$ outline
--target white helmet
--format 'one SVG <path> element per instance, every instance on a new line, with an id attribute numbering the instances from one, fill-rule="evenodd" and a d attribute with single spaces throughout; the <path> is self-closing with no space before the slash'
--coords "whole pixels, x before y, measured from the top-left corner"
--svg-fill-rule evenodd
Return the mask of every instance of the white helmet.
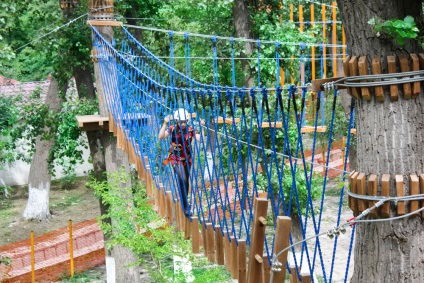
<path id="1" fill-rule="evenodd" d="M 190 119 L 190 115 L 188 111 L 187 112 L 184 108 L 180 108 L 176 110 L 173 115 L 173 119 L 177 121 L 188 121 Z"/>

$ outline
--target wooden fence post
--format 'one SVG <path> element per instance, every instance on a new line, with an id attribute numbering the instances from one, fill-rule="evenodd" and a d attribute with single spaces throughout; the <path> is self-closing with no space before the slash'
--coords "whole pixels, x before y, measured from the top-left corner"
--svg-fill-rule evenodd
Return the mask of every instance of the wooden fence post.
<path id="1" fill-rule="evenodd" d="M 191 227 L 192 235 L 192 252 L 196 254 L 200 252 L 199 245 L 199 234 L 198 221 L 198 217 L 192 217 Z"/>
<path id="2" fill-rule="evenodd" d="M 215 233 L 216 251 L 216 260 L 218 265 L 224 265 L 224 248 L 223 239 L 224 241 L 222 234 L 221 229 L 219 225 L 216 225 L 215 228 Z"/>
<path id="3" fill-rule="evenodd" d="M 277 224 L 275 233 L 274 250 L 274 254 L 276 255 L 289 246 L 289 239 L 291 228 L 291 218 L 286 216 L 277 216 Z M 277 260 L 281 264 L 279 267 L 282 271 L 273 271 L 274 273 L 273 281 L 271 283 L 283 282 L 285 279 L 288 250 L 278 256 Z"/>
<path id="4" fill-rule="evenodd" d="M 266 225 L 266 221 L 268 204 L 268 200 L 263 198 L 256 198 L 254 206 L 254 218 L 252 228 L 252 232 L 250 253 L 248 267 L 248 274 L 247 278 L 249 283 L 255 283 L 260 282 L 261 278 L 261 271 L 262 269 L 261 264 L 264 244 L 264 240 Z"/>
<path id="5" fill-rule="evenodd" d="M 246 275 L 246 241 L 244 240 L 239 240 L 238 243 L 238 251 L 237 249 L 238 257 L 238 277 L 239 283 L 245 283 L 247 282 Z"/>

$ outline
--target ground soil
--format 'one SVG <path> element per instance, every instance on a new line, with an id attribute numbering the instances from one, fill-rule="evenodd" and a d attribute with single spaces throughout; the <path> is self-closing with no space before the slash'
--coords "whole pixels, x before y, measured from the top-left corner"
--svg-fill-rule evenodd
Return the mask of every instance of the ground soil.
<path id="1" fill-rule="evenodd" d="M 53 181 L 51 186 L 50 197 L 50 208 L 52 216 L 49 220 L 41 222 L 37 221 L 27 221 L 22 218 L 22 214 L 25 208 L 28 197 L 28 186 L 16 186 L 8 190 L 10 195 L 7 198 L 2 190 L 0 190 L 0 246 L 10 244 L 30 237 L 30 232 L 34 231 L 35 236 L 41 235 L 47 232 L 67 226 L 70 219 L 75 223 L 98 217 L 100 216 L 99 200 L 94 195 L 93 190 L 86 187 L 87 177 L 78 177 L 72 182 L 64 180 Z M 70 282 L 87 282 L 96 283 L 105 282 L 106 276 L 105 264 L 85 272 L 83 276 L 78 276 Z M 65 279 L 58 282 L 69 282 Z"/>
<path id="2" fill-rule="evenodd" d="M 93 190 L 86 187 L 87 177 L 78 177 L 74 182 L 56 181 L 52 183 L 50 194 L 50 208 L 52 215 L 51 219 L 42 222 L 36 221 L 27 221 L 22 218 L 22 214 L 25 208 L 28 197 L 28 190 L 27 186 L 21 186 L 13 187 L 8 198 L 0 194 L 0 246 L 12 243 L 29 238 L 30 231 L 34 231 L 35 236 L 67 226 L 70 219 L 75 223 L 94 218 L 100 216 L 99 200 L 93 195 Z"/>
<path id="3" fill-rule="evenodd" d="M 36 236 L 54 230 L 64 227 L 68 225 L 68 220 L 72 219 L 75 223 L 94 218 L 100 216 L 99 200 L 94 195 L 92 189 L 87 189 L 86 184 L 88 178 L 84 177 L 79 177 L 72 183 L 68 183 L 64 181 L 55 181 L 52 185 L 50 195 L 50 207 L 52 215 L 51 219 L 45 222 L 29 221 L 23 220 L 22 215 L 27 201 L 28 193 L 26 186 L 14 187 L 7 199 L 0 189 L 0 246 L 12 243 L 29 238 L 30 231 L 34 231 Z M 325 206 L 323 210 L 321 231 L 325 231 L 334 227 L 337 221 L 339 197 L 338 198 L 339 189 L 337 189 L 334 180 L 327 185 Z M 343 282 L 345 274 L 347 254 L 349 249 L 350 241 L 349 233 L 339 237 L 338 250 L 335 262 L 335 269 L 332 280 L 334 282 Z M 334 241 L 322 236 L 320 243 L 320 248 L 325 254 L 316 265 L 316 274 L 318 277 L 318 282 L 323 282 L 322 265 L 324 265 L 328 275 L 331 264 L 331 257 Z M 59 282 L 92 282 L 101 283 L 106 282 L 105 266 L 103 265 L 91 270 L 80 279 L 69 281 L 65 280 Z M 346 221 L 352 215 L 345 203 L 341 217 L 342 221 Z M 348 269 L 350 276 L 352 273 L 353 261 Z M 312 241 L 308 245 L 311 250 L 315 249 Z M 151 282 L 147 280 L 148 276 L 147 271 L 146 274 L 140 276 L 147 276 L 145 282 Z M 313 231 L 312 226 L 309 230 Z M 312 221 L 308 224 L 312 225 Z"/>

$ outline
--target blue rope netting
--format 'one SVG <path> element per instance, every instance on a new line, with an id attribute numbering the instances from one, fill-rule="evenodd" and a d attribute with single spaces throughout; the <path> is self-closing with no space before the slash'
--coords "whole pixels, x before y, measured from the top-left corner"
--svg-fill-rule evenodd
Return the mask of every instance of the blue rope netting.
<path id="1" fill-rule="evenodd" d="M 113 43 L 108 42 L 93 28 L 94 41 L 104 96 L 108 108 L 117 126 L 121 128 L 145 166 L 149 164 L 156 186 L 163 189 L 160 193 L 172 192 L 174 202 L 179 200 L 179 192 L 175 175 L 171 167 L 163 164 L 170 151 L 170 139 L 158 141 L 158 134 L 165 117 L 172 114 L 177 108 L 185 108 L 192 116 L 190 124 L 200 136 L 200 141 L 194 140 L 191 150 L 193 162 L 190 171 L 188 206 L 192 216 L 197 216 L 201 224 L 211 223 L 236 241 L 243 239 L 250 245 L 254 200 L 265 192 L 269 203 L 268 217 L 270 222 L 264 241 L 264 250 L 271 264 L 273 256 L 275 220 L 278 215 L 286 215 L 298 220 L 300 234 L 290 236 L 290 245 L 323 232 L 323 212 L 326 208 L 326 190 L 330 169 L 330 156 L 332 152 L 336 102 L 338 97 L 337 91 L 327 97 L 327 101 L 332 104 L 331 118 L 323 124 L 324 92 L 318 92 L 311 123 L 313 130 L 311 134 L 302 134 L 302 128 L 305 124 L 307 85 L 282 87 L 278 78 L 270 89 L 265 87 L 259 71 L 257 75 L 257 88 L 247 89 L 236 87 L 234 39 L 230 39 L 231 55 L 231 86 L 220 85 L 217 37 L 212 38 L 212 64 L 211 68 L 213 84 L 205 84 L 193 79 L 190 58 L 190 35 L 185 33 L 183 45 L 186 60 L 183 72 L 175 69 L 174 59 L 175 47 L 173 32 L 169 32 L 170 46 L 170 64 L 162 61 L 139 42 L 123 27 L 119 51 Z M 336 280 L 348 280 L 353 238 L 353 232 L 350 237 L 345 236 L 343 240 L 350 249 L 344 258 L 340 258 L 338 246 L 342 239 L 317 238 L 292 248 L 293 265 L 322 277 L 324 282 Z M 317 140 L 325 136 L 318 131 L 318 127 L 326 125 L 328 131 L 325 166 L 316 162 L 318 149 Z M 347 171 L 347 159 L 354 119 L 354 104 L 352 103 L 350 119 L 346 126 L 347 140 L 341 177 L 343 182 Z M 344 209 L 343 204 L 344 190 L 341 189 L 339 202 L 333 205 L 338 214 L 331 227 L 339 226 Z M 275 77 L 280 78 L 279 43 L 275 47 Z M 334 277 L 336 260 L 340 266 L 341 259 L 344 263 L 342 279 Z M 260 41 L 257 42 L 257 70 L 261 69 Z M 322 249 L 325 241 L 331 241 L 331 248 Z M 316 173 L 318 168 L 323 168 L 323 173 Z M 310 158 L 306 153 L 307 149 L 311 151 Z M 203 119 L 206 125 L 201 125 Z"/>

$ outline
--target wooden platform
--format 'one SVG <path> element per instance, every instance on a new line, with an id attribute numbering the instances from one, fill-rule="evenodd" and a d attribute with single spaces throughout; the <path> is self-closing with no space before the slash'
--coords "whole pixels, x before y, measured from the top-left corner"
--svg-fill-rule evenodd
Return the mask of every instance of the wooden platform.
<path id="1" fill-rule="evenodd" d="M 94 26 L 120 26 L 124 23 L 116 21 L 111 21 L 93 20 L 87 20 L 86 23 L 91 25 Z"/>
<path id="2" fill-rule="evenodd" d="M 107 117 L 102 117 L 99 115 L 86 115 L 84 116 L 76 116 L 76 117 L 78 124 L 79 129 L 83 131 L 88 131 L 105 130 L 109 130 L 109 118 Z"/>

